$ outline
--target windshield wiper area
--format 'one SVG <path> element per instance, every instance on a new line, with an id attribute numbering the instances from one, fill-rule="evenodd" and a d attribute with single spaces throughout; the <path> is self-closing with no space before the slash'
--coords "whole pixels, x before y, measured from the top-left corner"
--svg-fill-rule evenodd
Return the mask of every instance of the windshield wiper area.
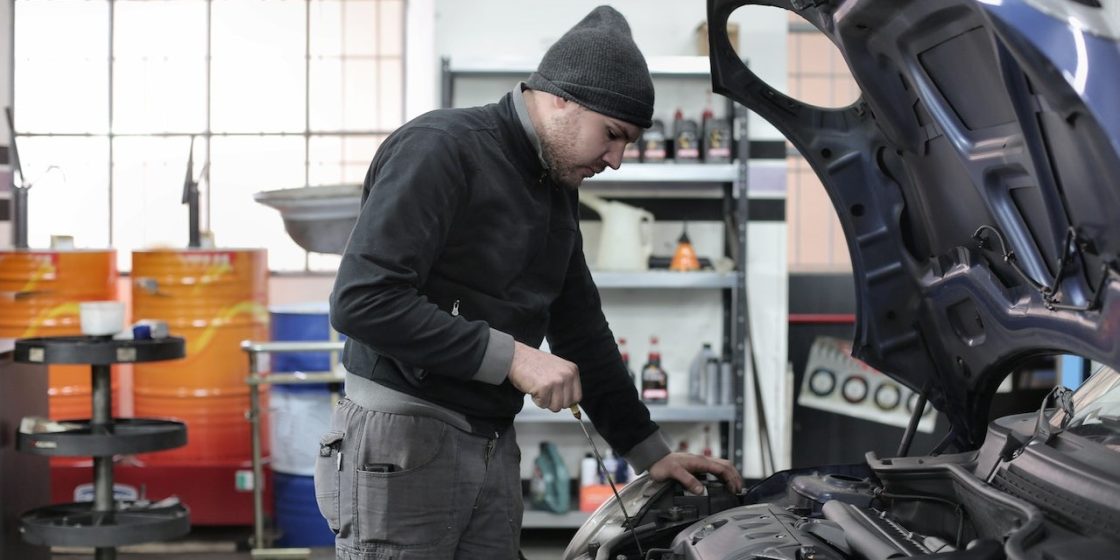
<path id="1" fill-rule="evenodd" d="M 1032 436 L 1025 441 L 1018 440 L 1014 432 L 1009 432 L 997 460 L 985 479 L 990 484 L 1000 466 L 1015 459 L 1027 448 L 1032 445 L 1046 445 L 1056 436 L 1067 429 L 1074 416 L 1073 391 L 1065 386 L 1056 386 L 1044 398 L 1038 412 L 1035 429 Z M 1059 411 L 1064 414 L 1057 426 L 1054 426 L 1051 420 Z M 1049 407 L 1052 398 L 1056 408 Z"/>

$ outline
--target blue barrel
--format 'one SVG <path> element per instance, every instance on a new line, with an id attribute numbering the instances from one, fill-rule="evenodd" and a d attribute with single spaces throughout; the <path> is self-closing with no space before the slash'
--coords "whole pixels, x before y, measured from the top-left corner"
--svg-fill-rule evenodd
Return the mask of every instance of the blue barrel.
<path id="1" fill-rule="evenodd" d="M 325 547 L 334 546 L 336 539 L 318 509 L 315 498 L 313 477 L 309 476 L 291 475 L 275 472 L 273 476 L 273 486 L 275 525 L 281 534 L 275 545 L 282 547 Z"/>
<path id="2" fill-rule="evenodd" d="M 333 403 L 328 385 L 274 385 L 270 387 L 270 430 L 271 468 L 276 473 L 304 476 L 313 476 L 319 438 L 328 429 Z M 330 337 L 327 302 L 314 302 L 301 304 L 270 307 L 270 328 L 272 341 L 328 341 Z M 304 353 L 278 353 L 271 356 L 272 372 L 324 372 L 330 370 L 330 352 L 308 352 Z"/>
<path id="3" fill-rule="evenodd" d="M 330 340 L 329 311 L 328 302 L 310 302 L 270 307 L 270 336 L 272 341 L 326 341 Z M 272 372 L 294 372 L 298 371 L 322 372 L 330 369 L 330 352 L 307 352 L 305 353 L 278 353 L 271 356 Z"/>

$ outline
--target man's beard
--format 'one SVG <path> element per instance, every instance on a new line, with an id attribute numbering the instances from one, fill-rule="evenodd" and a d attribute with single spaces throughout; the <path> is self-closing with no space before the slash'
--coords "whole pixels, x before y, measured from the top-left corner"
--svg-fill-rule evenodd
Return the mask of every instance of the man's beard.
<path id="1" fill-rule="evenodd" d="M 576 150 L 577 112 L 573 112 L 566 115 L 558 115 L 546 122 L 541 139 L 543 156 L 549 167 L 550 178 L 559 185 L 567 189 L 576 190 L 581 184 L 584 178 L 577 171 L 579 167 L 574 162 Z"/>

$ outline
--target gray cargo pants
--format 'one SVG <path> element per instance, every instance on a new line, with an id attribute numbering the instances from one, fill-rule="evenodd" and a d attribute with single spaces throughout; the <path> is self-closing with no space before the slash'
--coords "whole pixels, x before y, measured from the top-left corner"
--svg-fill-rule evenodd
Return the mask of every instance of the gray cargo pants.
<path id="1" fill-rule="evenodd" d="M 343 399 L 332 415 L 330 430 L 322 436 L 315 471 L 316 501 L 331 530 L 336 534 L 336 558 L 348 560 L 517 559 L 523 507 L 520 479 L 520 453 L 512 427 L 499 437 L 488 438 L 468 433 L 432 417 L 373 411 Z"/>

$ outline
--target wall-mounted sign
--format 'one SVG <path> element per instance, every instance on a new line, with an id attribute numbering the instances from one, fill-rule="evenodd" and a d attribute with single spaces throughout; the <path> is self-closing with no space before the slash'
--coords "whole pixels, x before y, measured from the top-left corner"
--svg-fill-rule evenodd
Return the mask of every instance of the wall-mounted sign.
<path id="1" fill-rule="evenodd" d="M 850 343 L 840 339 L 828 337 L 817 337 L 811 347 L 799 396 L 798 403 L 803 406 L 904 428 L 908 425 L 918 394 L 852 356 Z M 926 433 L 933 433 L 937 412 L 927 403 L 917 429 Z"/>

